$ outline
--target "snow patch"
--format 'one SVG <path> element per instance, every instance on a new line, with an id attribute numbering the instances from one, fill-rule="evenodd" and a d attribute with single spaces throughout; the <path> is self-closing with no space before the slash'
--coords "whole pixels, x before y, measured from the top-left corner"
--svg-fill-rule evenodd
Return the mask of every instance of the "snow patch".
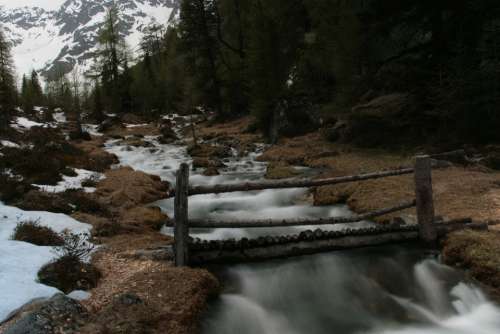
<path id="1" fill-rule="evenodd" d="M 79 290 L 75 290 L 67 295 L 68 297 L 78 301 L 82 301 L 90 298 L 92 294 L 86 291 Z"/>
<path id="2" fill-rule="evenodd" d="M 103 136 L 103 134 L 98 131 L 98 125 L 90 124 L 82 124 L 82 127 L 83 131 L 88 132 L 90 135 L 95 136 Z"/>
<path id="3" fill-rule="evenodd" d="M 100 173 L 95 172 L 82 169 L 73 169 L 78 175 L 73 177 L 69 176 L 63 176 L 63 180 L 54 186 L 48 185 L 40 185 L 34 184 L 34 186 L 38 187 L 40 190 L 51 193 L 60 193 L 72 189 L 84 189 L 84 191 L 90 193 L 95 191 L 96 189 L 92 187 L 83 187 L 82 182 L 88 179 L 91 179 L 97 181 L 104 179 L 104 175 Z"/>
<path id="4" fill-rule="evenodd" d="M 0 203 L 0 294 L 1 298 L 0 307 L 0 322 L 4 321 L 11 313 L 36 298 L 49 298 L 60 291 L 55 288 L 44 285 L 37 282 L 37 274 L 40 268 L 55 257 L 51 247 L 38 246 L 10 239 L 18 223 L 26 220 L 38 221 L 40 225 L 49 227 L 58 232 L 68 229 L 74 233 L 87 233 L 92 229 L 90 225 L 81 223 L 66 215 L 37 211 L 26 211 Z"/>
<path id="5" fill-rule="evenodd" d="M 43 123 L 40 123 L 32 121 L 25 117 L 17 117 L 12 125 L 13 128 L 20 130 L 29 129 L 36 126 L 44 127 L 48 127 L 48 125 Z"/>
<path id="6" fill-rule="evenodd" d="M 56 122 L 59 123 L 66 123 L 67 121 L 67 119 L 64 113 L 60 111 L 58 112 L 53 113 L 53 117 Z"/>
<path id="7" fill-rule="evenodd" d="M 0 141 L 0 144 L 5 147 L 18 148 L 21 146 L 13 142 L 5 140 L 1 140 L 3 141 Z"/>

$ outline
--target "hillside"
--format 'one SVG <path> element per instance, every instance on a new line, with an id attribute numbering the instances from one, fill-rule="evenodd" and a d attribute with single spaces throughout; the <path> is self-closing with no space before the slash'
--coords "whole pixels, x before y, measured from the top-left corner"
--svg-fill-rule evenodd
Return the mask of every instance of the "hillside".
<path id="1" fill-rule="evenodd" d="M 18 75 L 29 73 L 32 69 L 39 70 L 45 76 L 49 76 L 60 66 L 68 73 L 77 63 L 84 68 L 90 65 L 94 57 L 98 42 L 98 32 L 103 23 L 107 4 L 111 0 L 66 0 L 56 10 L 37 7 L 0 8 L 0 23 L 3 27 L 7 38 L 11 40 L 14 46 L 12 50 Z M 145 28 L 152 24 L 165 24 L 176 21 L 179 8 L 177 0 L 121 0 L 115 1 L 122 13 L 119 26 L 120 34 L 125 37 L 128 45 L 132 51 L 137 52 L 139 43 Z"/>

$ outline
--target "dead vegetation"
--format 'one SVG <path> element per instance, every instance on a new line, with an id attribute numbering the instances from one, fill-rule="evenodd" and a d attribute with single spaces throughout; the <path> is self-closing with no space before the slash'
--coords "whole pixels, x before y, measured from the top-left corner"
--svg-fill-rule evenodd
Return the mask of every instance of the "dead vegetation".
<path id="1" fill-rule="evenodd" d="M 84 303 L 87 308 L 91 310 L 93 315 L 91 321 L 80 332 L 85 333 L 134 333 L 137 331 L 151 333 L 193 333 L 197 327 L 197 319 L 205 307 L 207 299 L 218 292 L 218 282 L 212 275 L 203 270 L 184 268 L 175 268 L 164 262 L 133 260 L 127 259 L 117 254 L 105 252 L 95 262 L 103 272 L 103 278 L 97 289 L 92 291 L 94 297 Z M 126 303 L 114 297 L 125 294 L 136 296 L 133 303 Z"/>
<path id="2" fill-rule="evenodd" d="M 96 286 L 100 277 L 100 272 L 91 264 L 83 262 L 80 258 L 68 255 L 59 258 L 43 266 L 38 273 L 38 279 L 40 283 L 57 288 L 65 293 L 69 293 L 76 290 L 90 290 Z"/>
<path id="3" fill-rule="evenodd" d="M 90 290 L 96 286 L 101 275 L 99 270 L 95 268 L 93 264 L 86 262 L 95 246 L 89 240 L 89 235 L 85 234 L 76 234 L 65 231 L 59 235 L 63 242 L 54 248 L 54 252 L 59 256 L 55 260 L 43 266 L 38 273 L 38 280 L 45 285 L 54 286 L 65 293 L 69 293 L 76 290 Z"/>
<path id="4" fill-rule="evenodd" d="M 60 235 L 50 228 L 45 226 L 40 225 L 39 221 L 24 221 L 19 223 L 18 223 L 11 237 L 12 240 L 20 241 L 30 243 L 39 246 L 62 246 L 64 243 L 64 239 Z"/>
<path id="5" fill-rule="evenodd" d="M 449 235 L 444 244 L 443 251 L 443 261 L 448 264 L 466 269 L 471 276 L 476 279 L 492 288 L 494 293 L 500 298 L 500 235 L 496 232 L 460 231 Z"/>
<path id="6" fill-rule="evenodd" d="M 288 165 L 286 162 L 279 161 L 277 162 L 271 162 L 267 167 L 265 178 L 273 180 L 292 178 L 297 176 L 301 174 L 300 172 L 296 170 L 293 166 Z"/>
<path id="7" fill-rule="evenodd" d="M 74 174 L 69 167 L 91 170 L 101 172 L 107 169 L 113 164 L 117 163 L 117 158 L 113 155 L 106 152 L 95 142 L 85 142 L 71 143 L 67 141 L 60 130 L 56 128 L 50 128 L 34 127 L 23 133 L 23 141 L 24 145 L 20 147 L 4 147 L 2 150 L 3 157 L 0 161 L 0 169 L 10 169 L 14 175 L 21 176 L 28 184 L 44 184 L 53 185 L 62 180 L 62 175 Z"/>

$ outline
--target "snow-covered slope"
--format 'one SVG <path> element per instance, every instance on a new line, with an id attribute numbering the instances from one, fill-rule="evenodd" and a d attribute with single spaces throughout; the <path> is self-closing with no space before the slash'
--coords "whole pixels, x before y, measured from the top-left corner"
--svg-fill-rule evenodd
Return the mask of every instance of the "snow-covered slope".
<path id="1" fill-rule="evenodd" d="M 29 6 L 15 7 L 13 3 L 19 6 L 23 6 L 24 0 L 0 0 L 0 23 L 9 39 L 13 42 L 13 55 L 18 74 L 29 73 L 32 69 L 41 70 L 45 76 L 49 75 L 59 68 L 69 71 L 77 64 L 85 68 L 92 61 L 97 45 L 97 35 L 104 18 L 106 8 L 113 0 L 70 0 L 62 1 L 55 7 L 56 0 L 44 6 L 45 2 L 41 1 L 40 5 L 46 8 Z M 167 25 L 175 20 L 178 14 L 179 0 L 114 0 L 120 9 L 121 15 L 120 29 L 132 51 L 136 51 L 144 30 L 149 25 L 154 23 Z M 36 0 L 28 3 L 37 4 Z"/>

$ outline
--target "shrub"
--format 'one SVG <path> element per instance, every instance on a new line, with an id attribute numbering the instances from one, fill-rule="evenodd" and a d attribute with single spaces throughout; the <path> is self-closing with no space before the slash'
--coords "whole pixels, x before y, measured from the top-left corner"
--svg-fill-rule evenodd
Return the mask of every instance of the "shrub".
<path id="1" fill-rule="evenodd" d="M 89 290 L 97 286 L 98 281 L 101 276 L 99 270 L 89 263 L 84 263 L 80 258 L 70 255 L 65 255 L 43 266 L 38 273 L 38 278 L 39 282 L 46 285 L 55 287 L 67 294 L 75 290 Z"/>
<path id="2" fill-rule="evenodd" d="M 78 174 L 74 169 L 67 167 L 66 167 L 61 171 L 61 175 L 62 174 L 69 177 L 74 177 L 78 176 Z"/>
<path id="3" fill-rule="evenodd" d="M 13 204 L 18 207 L 24 210 L 33 211 L 47 211 L 57 213 L 71 214 L 74 210 L 71 204 L 65 197 L 60 195 L 56 193 L 48 193 L 41 191 L 36 190 L 32 190 L 25 193 L 23 197 Z"/>
<path id="4" fill-rule="evenodd" d="M 30 243 L 35 245 L 42 246 L 61 246 L 65 243 L 62 237 L 50 228 L 45 226 L 41 226 L 38 221 L 24 221 L 17 225 L 11 238 L 13 240 L 21 241 Z"/>
<path id="5" fill-rule="evenodd" d="M 93 229 L 92 230 L 92 236 L 95 237 L 112 237 L 117 235 L 121 233 L 123 229 L 119 223 L 115 221 L 109 221 L 105 220 L 107 221 L 99 222 L 94 225 Z"/>
<path id="6" fill-rule="evenodd" d="M 94 174 L 84 179 L 81 183 L 83 187 L 90 187 L 95 188 L 99 182 L 100 181 L 100 177 L 99 174 Z"/>
<path id="7" fill-rule="evenodd" d="M 86 260 L 95 247 L 90 241 L 90 235 L 87 233 L 80 233 L 78 234 L 65 230 L 60 235 L 63 240 L 63 243 L 54 248 L 54 252 L 61 257 L 68 257 L 66 256 L 77 258 L 81 260 Z"/>
<path id="8" fill-rule="evenodd" d="M 74 211 L 79 211 L 85 213 L 96 214 L 102 216 L 109 217 L 110 213 L 108 209 L 94 198 L 93 196 L 82 191 L 78 190 L 71 189 L 64 192 L 61 197 L 65 198 L 66 200 L 74 206 Z"/>
<path id="9" fill-rule="evenodd" d="M 91 264 L 85 262 L 94 248 L 94 246 L 89 240 L 90 237 L 88 233 L 75 234 L 68 231 L 63 231 L 60 235 L 63 240 L 63 244 L 54 248 L 54 252 L 60 257 L 42 267 L 38 273 L 38 278 L 40 283 L 58 288 L 66 294 L 75 290 L 88 290 L 96 287 L 101 274 L 97 268 Z"/>
<path id="10" fill-rule="evenodd" d="M 11 177 L 3 173 L 0 167 L 0 200 L 9 203 L 14 201 L 22 197 L 26 193 L 35 187 L 23 180 L 19 180 Z"/>

